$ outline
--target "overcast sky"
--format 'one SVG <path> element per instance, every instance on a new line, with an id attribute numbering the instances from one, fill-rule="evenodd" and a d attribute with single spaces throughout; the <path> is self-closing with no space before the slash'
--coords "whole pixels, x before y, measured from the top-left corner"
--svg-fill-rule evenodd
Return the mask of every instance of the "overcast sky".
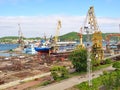
<path id="1" fill-rule="evenodd" d="M 55 35 L 55 33 L 57 25 L 57 21 L 60 20 L 61 20 L 62 23 L 62 27 L 60 31 L 60 35 L 62 35 L 72 31 L 79 32 L 80 28 L 83 24 L 88 10 L 90 6 L 94 6 L 96 18 L 101 31 L 104 32 L 118 32 L 120 33 L 119 25 L 120 23 L 120 14 L 119 10 L 120 6 L 120 0 L 0 0 L 0 37 L 7 36 L 17 36 L 18 34 L 19 26 L 18 28 L 18 23 L 20 23 L 22 32 L 23 32 L 25 38 L 26 37 L 40 37 L 44 36 L 44 32 L 48 37 L 51 35 Z"/>

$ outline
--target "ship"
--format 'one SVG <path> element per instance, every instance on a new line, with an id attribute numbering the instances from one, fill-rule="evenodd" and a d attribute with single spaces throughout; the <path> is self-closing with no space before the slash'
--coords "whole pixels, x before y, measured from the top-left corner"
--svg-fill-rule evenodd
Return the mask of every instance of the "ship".
<path id="1" fill-rule="evenodd" d="M 37 53 L 35 49 L 33 48 L 35 47 L 34 44 L 28 44 L 24 46 L 24 48 L 23 53 L 30 54 L 36 54 Z"/>

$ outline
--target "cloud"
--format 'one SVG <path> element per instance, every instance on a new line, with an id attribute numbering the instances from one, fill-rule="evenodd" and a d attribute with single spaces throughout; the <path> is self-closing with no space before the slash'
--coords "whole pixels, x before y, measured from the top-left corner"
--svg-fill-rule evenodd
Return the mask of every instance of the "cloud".
<path id="1" fill-rule="evenodd" d="M 85 19 L 85 17 L 83 16 L 59 16 L 55 15 L 53 16 L 20 16 L 16 17 L 6 16 L 8 17 L 2 16 L 0 18 L 0 34 L 1 38 L 3 36 L 14 36 L 12 35 L 17 36 L 18 34 L 18 23 L 22 24 L 21 25 L 21 28 L 23 33 L 25 37 L 40 37 L 44 36 L 44 34 L 45 32 L 48 37 L 51 35 L 55 35 L 56 30 L 57 26 L 57 21 L 60 20 L 61 20 L 62 24 L 62 27 L 60 31 L 60 35 L 66 34 L 66 33 L 74 31 L 79 32 L 81 26 L 82 26 Z M 119 32 L 119 28 L 118 26 L 120 22 L 120 18 L 113 18 L 99 17 L 98 19 L 97 17 L 98 24 L 99 26 L 101 31 L 104 32 Z"/>

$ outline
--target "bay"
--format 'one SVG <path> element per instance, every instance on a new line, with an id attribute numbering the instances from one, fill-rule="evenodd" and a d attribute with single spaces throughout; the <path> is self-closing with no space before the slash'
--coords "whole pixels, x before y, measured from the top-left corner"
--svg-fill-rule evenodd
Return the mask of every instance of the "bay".
<path id="1" fill-rule="evenodd" d="M 14 49 L 20 46 L 18 45 L 20 44 L 0 44 L 0 51 L 4 51 Z"/>
<path id="2" fill-rule="evenodd" d="M 7 53 L 4 51 L 8 51 L 16 48 L 19 47 L 19 44 L 0 44 L 0 56 L 10 57 L 11 56 L 17 56 L 17 54 L 13 53 Z"/>

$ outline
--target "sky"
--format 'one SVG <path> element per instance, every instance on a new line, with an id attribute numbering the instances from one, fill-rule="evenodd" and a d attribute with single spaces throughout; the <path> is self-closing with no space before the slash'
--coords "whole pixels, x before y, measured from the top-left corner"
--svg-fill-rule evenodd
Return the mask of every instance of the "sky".
<path id="1" fill-rule="evenodd" d="M 90 6 L 94 6 L 95 13 L 98 25 L 100 29 L 103 33 L 114 32 L 120 33 L 119 25 L 120 23 L 120 14 L 119 10 L 120 6 L 120 0 L 0 0 L 0 37 L 9 36 L 18 36 L 18 29 L 19 31 L 18 23 L 20 23 L 21 29 L 24 36 L 25 37 L 43 37 L 45 33 L 46 37 L 50 37 L 52 35 L 54 36 L 56 32 L 57 24 L 58 20 L 61 20 L 62 26 L 59 35 L 62 35 L 72 31 L 79 32 L 81 25 L 82 27 L 89 8 Z"/>

